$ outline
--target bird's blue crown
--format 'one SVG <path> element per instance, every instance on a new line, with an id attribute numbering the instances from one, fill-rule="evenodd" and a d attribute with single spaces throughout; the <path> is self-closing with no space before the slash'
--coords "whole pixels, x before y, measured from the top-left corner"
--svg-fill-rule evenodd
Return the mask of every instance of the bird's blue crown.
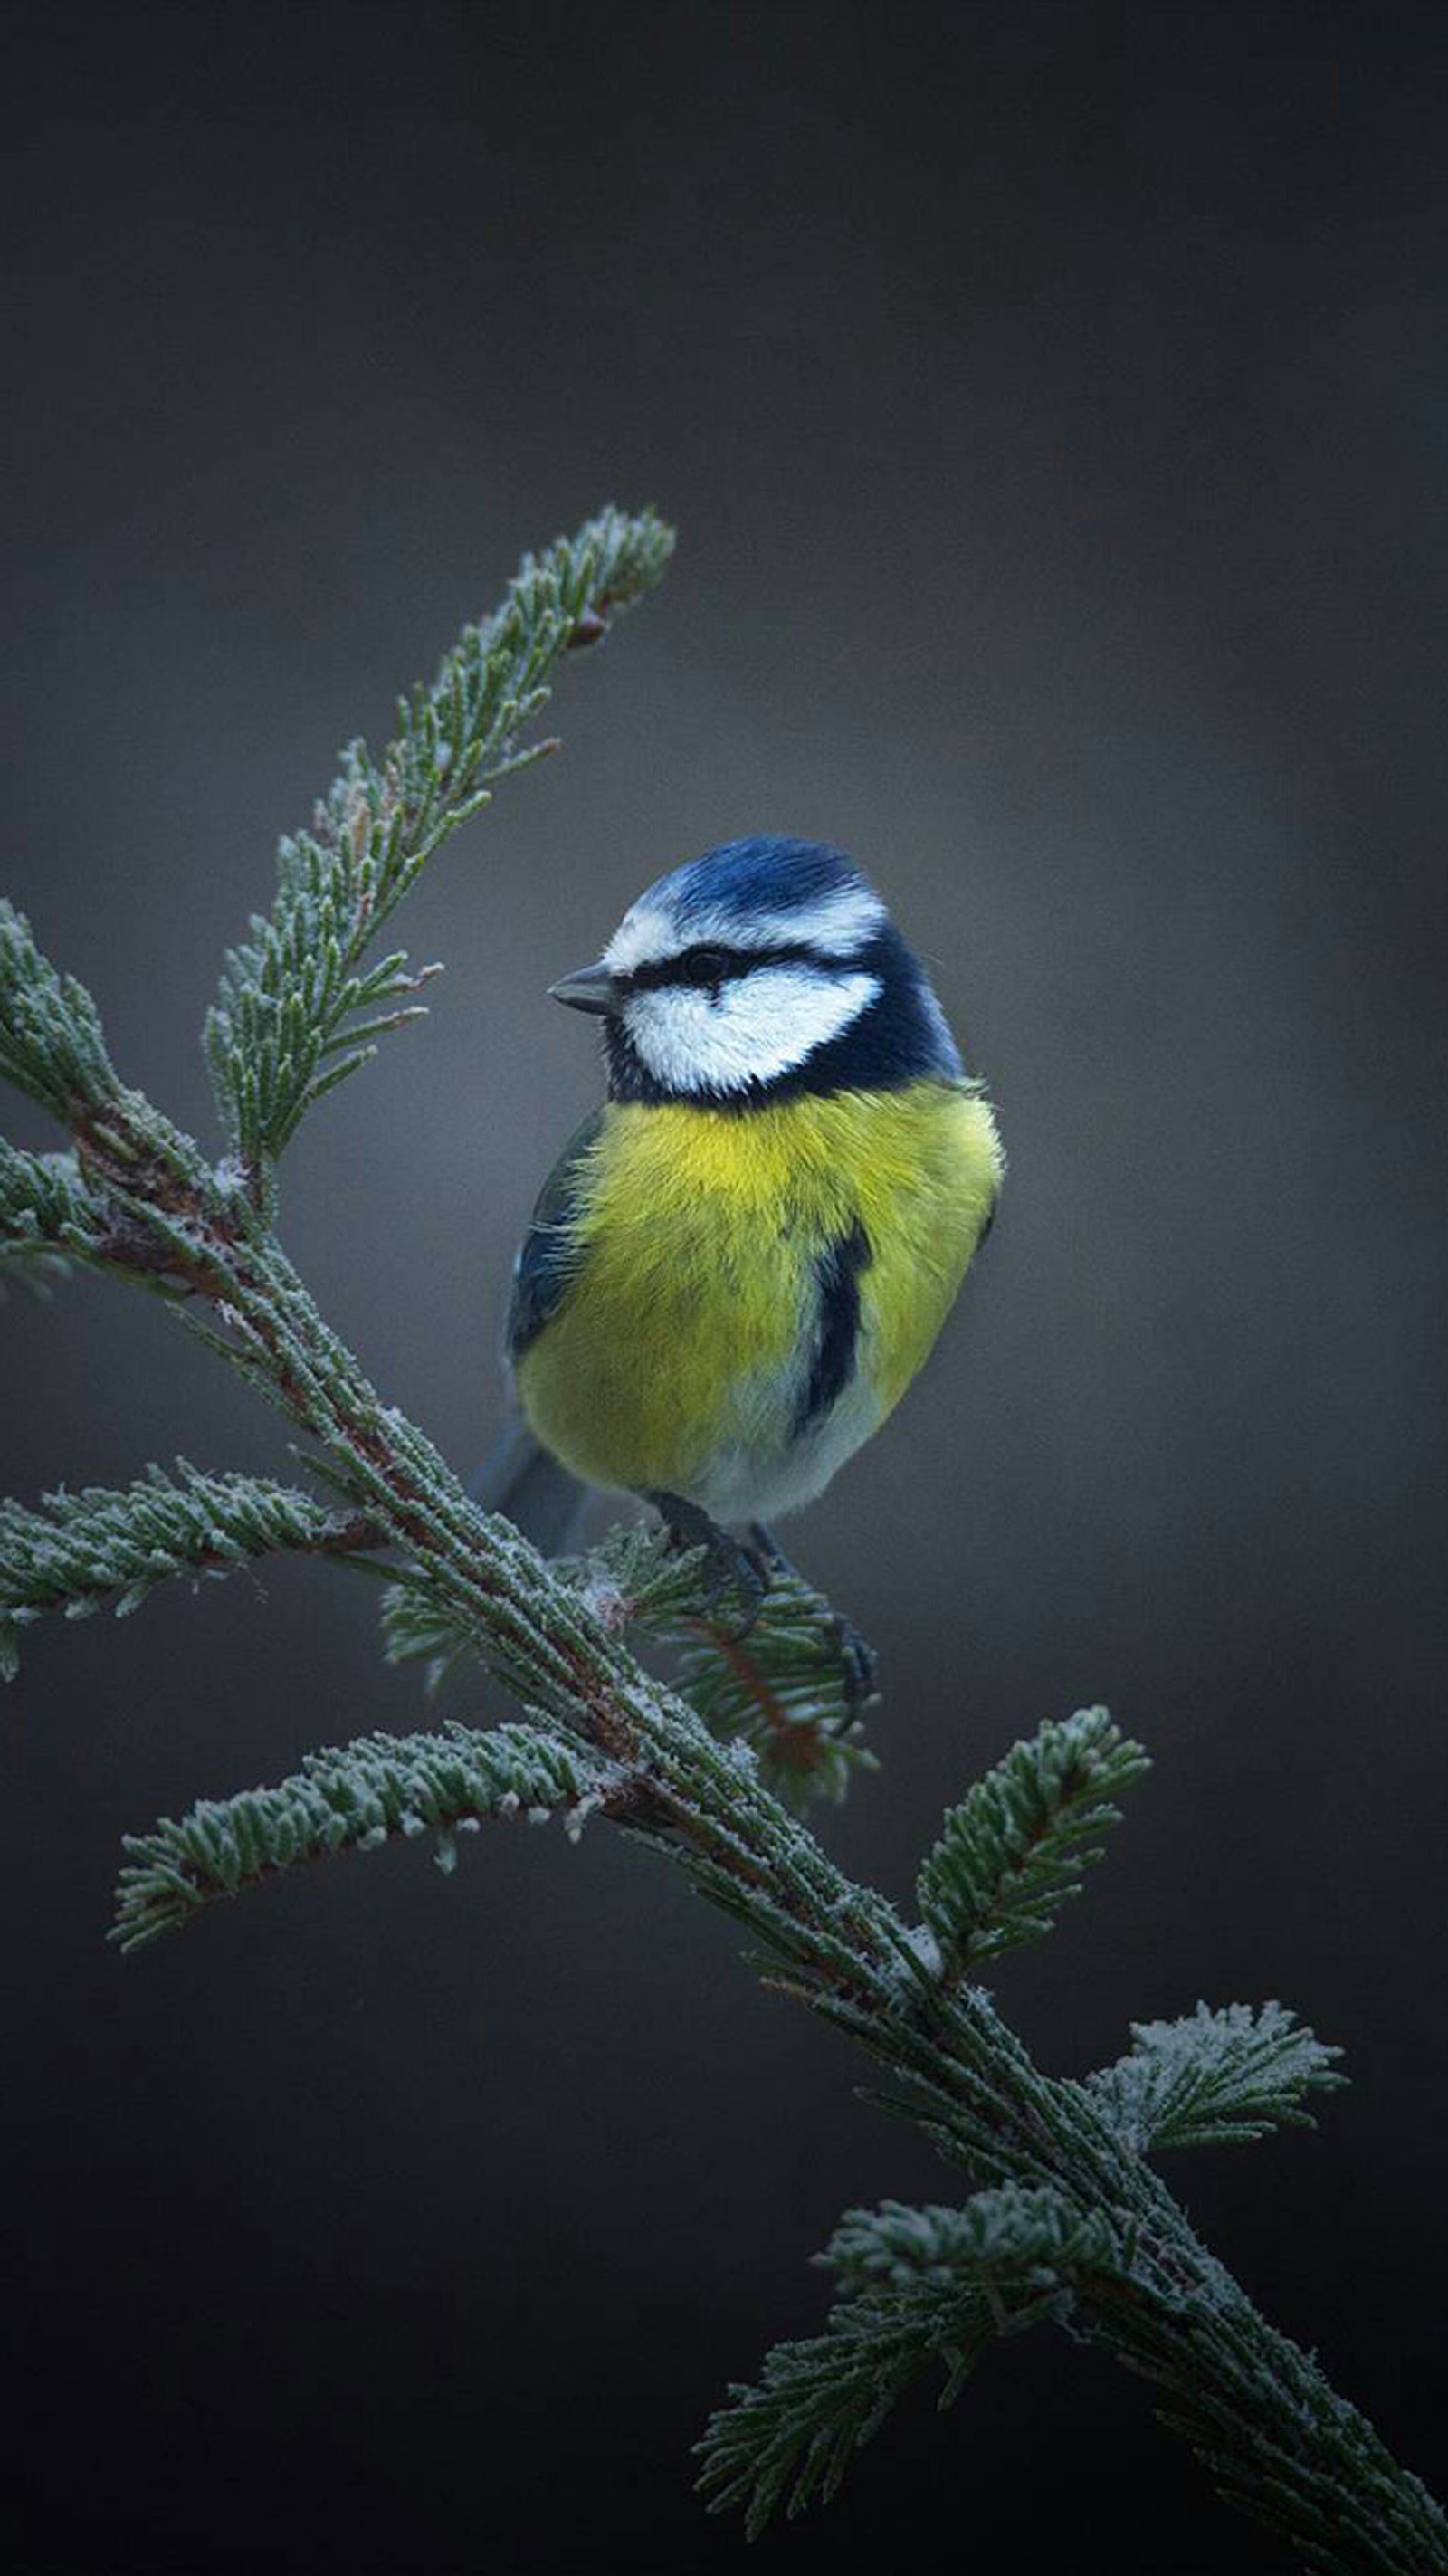
<path id="1" fill-rule="evenodd" d="M 612 1097 L 639 1100 L 691 1099 L 736 1109 L 805 1092 L 891 1088 L 922 1078 L 959 1079 L 961 1058 L 923 969 L 863 874 L 836 848 L 782 836 L 762 835 L 733 841 L 682 864 L 647 888 L 626 914 L 604 956 L 621 1001 L 605 1022 L 605 1051 Z"/>
<path id="2" fill-rule="evenodd" d="M 659 880 L 649 894 L 667 900 L 682 928 L 708 915 L 747 926 L 757 916 L 804 910 L 830 895 L 853 893 L 878 904 L 860 871 L 844 854 L 831 847 L 790 838 L 762 835 L 729 842 L 681 865 Z"/>

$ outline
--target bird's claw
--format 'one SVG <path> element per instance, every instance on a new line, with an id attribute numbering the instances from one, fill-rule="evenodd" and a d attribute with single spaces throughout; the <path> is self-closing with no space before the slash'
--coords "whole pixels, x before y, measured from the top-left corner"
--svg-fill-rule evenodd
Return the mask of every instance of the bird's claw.
<path id="1" fill-rule="evenodd" d="M 879 1658 L 876 1651 L 846 1616 L 835 1614 L 835 1640 L 843 1668 L 846 1708 L 851 1722 L 879 1697 Z"/>
<path id="2" fill-rule="evenodd" d="M 725 1596 L 732 1593 L 739 1606 L 738 1624 L 729 1631 L 732 1641 L 742 1640 L 754 1628 L 770 1586 L 770 1570 L 756 1549 L 737 1540 L 698 1506 L 669 1493 L 655 1492 L 648 1496 L 665 1520 L 669 1549 L 676 1553 L 700 1548 L 704 1551 L 703 1586 L 707 1613 L 713 1618 Z"/>
<path id="3" fill-rule="evenodd" d="M 705 1544 L 704 1586 L 706 1602 L 711 1615 L 717 1612 L 723 1600 L 732 1592 L 739 1609 L 738 1622 L 728 1632 L 733 1643 L 743 1640 L 754 1629 L 769 1589 L 769 1577 L 751 1551 L 718 1526 Z"/>
<path id="4" fill-rule="evenodd" d="M 876 1652 L 848 1617 L 835 1611 L 831 1621 L 834 1643 L 843 1669 L 846 1728 L 879 1697 L 879 1659 Z M 770 1529 L 760 1521 L 750 1524 L 750 1546 L 767 1584 L 774 1575 L 792 1576 L 804 1581 Z"/>

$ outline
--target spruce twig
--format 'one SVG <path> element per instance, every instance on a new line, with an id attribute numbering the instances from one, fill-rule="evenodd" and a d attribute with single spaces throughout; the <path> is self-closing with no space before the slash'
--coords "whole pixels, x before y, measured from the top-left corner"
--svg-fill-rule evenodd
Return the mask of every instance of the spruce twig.
<path id="1" fill-rule="evenodd" d="M 436 1836 L 435 1859 L 447 1871 L 455 1864 L 457 1833 L 475 1831 L 484 1819 L 577 1817 L 627 1793 L 627 1775 L 525 1725 L 502 1725 L 483 1732 L 453 1724 L 435 1735 L 369 1736 L 308 1756 L 300 1773 L 277 1786 L 196 1804 L 181 1820 L 163 1819 L 151 1833 L 124 1838 L 129 1859 L 117 1888 L 117 1921 L 110 1936 L 124 1951 L 136 1948 L 179 1926 L 207 1904 L 293 1866 L 348 1849 L 373 1850 L 394 1837 Z"/>
<path id="2" fill-rule="evenodd" d="M 1047 1721 L 1030 1741 L 1017 1744 L 947 1815 L 939 1839 L 921 1866 L 916 1897 L 948 1973 L 967 1975 L 992 1956 L 1050 1931 L 1059 1904 L 1078 1893 L 1081 1872 L 1102 1855 L 1098 1835 L 1121 1818 L 1114 1796 L 1150 1767 L 1144 1748 L 1124 1738 L 1106 1710 L 1092 1707 L 1062 1722 Z"/>
<path id="3" fill-rule="evenodd" d="M 441 969 L 432 965 L 412 974 L 402 950 L 366 963 L 380 933 L 443 840 L 482 808 L 500 781 L 556 746 L 544 741 L 521 748 L 517 737 L 548 701 L 550 673 L 564 652 L 601 636 L 609 619 L 659 578 L 673 541 L 661 522 L 608 510 L 575 537 L 525 560 L 498 612 L 465 630 L 432 681 L 398 702 L 398 733 L 379 759 L 359 739 L 346 747 L 338 775 L 306 828 L 280 843 L 278 893 L 270 915 L 253 917 L 247 939 L 231 952 L 206 1029 L 206 1048 L 219 1106 L 254 1187 L 264 1187 L 266 1173 L 311 1105 L 372 1058 L 379 1037 L 426 1015 L 415 997 Z"/>
<path id="4" fill-rule="evenodd" d="M 1169 2147 L 1253 2142 L 1281 2125 L 1313 2126 L 1311 2115 L 1303 2106 L 1305 2095 L 1339 2088 L 1346 2080 L 1333 2066 L 1342 2051 L 1320 2042 L 1281 2004 L 1269 2001 L 1256 2012 L 1240 2004 L 1215 2011 L 1199 2002 L 1193 2015 L 1177 2020 L 1132 2024 L 1133 2047 L 1125 2057 L 1088 2079 L 1093 2097 L 1125 2141 L 1141 2154 Z"/>
<path id="5" fill-rule="evenodd" d="M 60 1488 L 32 1508 L 0 1500 L 0 1674 L 10 1679 L 18 1667 L 18 1631 L 49 1611 L 78 1619 L 110 1606 L 118 1618 L 128 1616 L 161 1583 L 176 1575 L 221 1576 L 263 1556 L 286 1552 L 352 1556 L 376 1542 L 379 1534 L 360 1514 L 347 1517 L 325 1511 L 307 1496 L 267 1479 L 232 1474 L 207 1475 L 180 1459 L 171 1474 L 153 1465 L 132 1487 L 119 1491 L 88 1487 L 74 1494 Z"/>
<path id="6" fill-rule="evenodd" d="M 1108 2281 L 1126 2282 L 1129 2254 L 1101 2212 L 1081 2214 L 1059 2191 L 1008 2185 L 975 2194 L 963 2207 L 912 2210 L 895 2203 L 848 2213 L 819 2262 L 840 2272 L 848 2294 L 833 2307 L 824 2337 L 775 2347 L 756 2387 L 735 2386 L 698 2446 L 704 2462 L 700 2485 L 713 2510 L 743 2507 L 748 2538 L 756 2537 L 782 2501 L 791 2515 L 836 2493 L 854 2452 L 869 2440 L 918 2371 L 933 2361 L 945 2370 L 938 2406 L 949 2407 L 992 2342 L 1048 2318 L 1065 2324 L 1083 2293 Z"/>
<path id="7" fill-rule="evenodd" d="M 746 1925 L 773 1981 L 856 2040 L 967 2185 L 960 2208 L 850 2214 L 829 2250 L 845 2294 L 826 2337 L 772 2356 L 759 2391 L 737 2393 L 705 2438 L 705 2481 L 716 2501 L 745 2503 L 755 2528 L 779 2498 L 825 2492 L 923 2359 L 943 2362 L 948 2395 L 996 2336 L 1053 2321 L 1139 2372 L 1231 2504 L 1280 2530 L 1308 2566 L 1398 2576 L 1448 2569 L 1448 2524 L 1428 2493 L 1204 2247 L 1147 2157 L 1159 2145 L 1257 2133 L 1333 2079 L 1325 2051 L 1275 2006 L 1139 2027 L 1130 2057 L 1083 2084 L 1044 2074 L 967 1971 L 1050 1921 L 1143 1755 L 1093 1710 L 1020 1745 L 951 1815 L 920 1879 L 921 1925 L 846 1876 L 770 1788 L 725 1674 L 673 1691 L 635 1659 L 605 1581 L 544 1563 L 509 1524 L 481 1513 L 423 1432 L 381 1397 L 318 1311 L 272 1230 L 275 1158 L 302 1115 L 371 1045 L 358 1013 L 394 1023 L 403 961 L 365 962 L 374 935 L 442 837 L 529 751 L 518 742 L 556 660 L 659 578 L 671 541 L 657 520 L 608 514 L 524 569 L 505 604 L 407 705 L 397 740 L 379 764 L 355 746 L 308 833 L 283 846 L 277 904 L 230 961 L 208 1042 L 232 1151 L 217 1165 L 113 1071 L 91 997 L 48 965 L 19 915 L 0 908 L 0 1070 L 70 1127 L 75 1158 L 0 1157 L 0 1248 L 74 1249 L 127 1277 L 179 1291 L 209 1341 L 312 1443 L 343 1509 L 337 1524 L 300 1496 L 244 1495 L 240 1479 L 201 1480 L 242 1555 L 270 1512 L 290 1545 L 355 1524 L 398 1559 L 392 1637 L 444 1660 L 461 1645 L 524 1704 L 520 1725 L 358 1743 L 314 1756 L 281 1787 L 200 1806 L 129 1844 L 117 1937 L 134 1945 L 261 1875 L 399 1833 L 448 1833 L 519 1802 L 613 1816 Z M 199 1490 L 151 1478 L 122 1496 L 55 1497 L 37 1513 L 9 1506 L 11 1615 L 86 1600 L 202 1561 Z"/>

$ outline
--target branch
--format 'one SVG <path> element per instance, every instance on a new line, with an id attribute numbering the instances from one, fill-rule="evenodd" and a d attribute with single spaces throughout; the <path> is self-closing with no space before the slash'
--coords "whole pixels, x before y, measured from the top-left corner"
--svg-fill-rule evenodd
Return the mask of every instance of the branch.
<path id="1" fill-rule="evenodd" d="M 717 1737 L 747 1744 L 757 1756 L 763 1782 L 797 1812 L 815 1798 L 841 1803 L 856 1772 L 879 1767 L 863 1738 L 847 1629 L 826 1598 L 792 1567 L 772 1569 L 767 1595 L 746 1635 L 741 1636 L 698 1610 L 669 1620 L 660 1632 L 681 1645 L 675 1678 L 677 1688 Z"/>
<path id="2" fill-rule="evenodd" d="M 180 1926 L 207 1904 L 296 1866 L 345 1849 L 371 1850 L 398 1836 L 438 1835 L 437 1861 L 447 1871 L 455 1864 L 457 1832 L 475 1830 L 485 1818 L 544 1820 L 559 1812 L 575 1817 L 628 1789 L 625 1774 L 563 1746 L 530 1725 L 504 1725 L 485 1733 L 453 1724 L 437 1734 L 394 1738 L 380 1733 L 308 1756 L 301 1771 L 280 1784 L 194 1805 L 179 1822 L 165 1817 L 151 1833 L 123 1838 L 130 1861 L 117 1882 L 117 1919 L 108 1937 L 129 1952 Z"/>
<path id="3" fill-rule="evenodd" d="M 116 1616 L 125 1618 L 162 1582 L 176 1575 L 223 1575 L 256 1558 L 281 1552 L 350 1553 L 376 1543 L 375 1533 L 358 1517 L 338 1518 L 305 1495 L 268 1480 L 236 1474 L 204 1474 L 181 1459 L 173 1477 L 154 1465 L 131 1487 L 117 1491 L 95 1487 L 50 1493 L 35 1509 L 0 1501 L 0 1676 L 10 1679 L 19 1668 L 19 1630 L 47 1612 L 59 1610 L 73 1620 L 112 1605 Z"/>
<path id="4" fill-rule="evenodd" d="M 1079 1892 L 1081 1872 L 1101 1854 L 1096 1837 L 1121 1818 L 1114 1796 L 1149 1767 L 1143 1748 L 1124 1737 L 1103 1708 L 1081 1710 L 1063 1723 L 1048 1722 L 1027 1742 L 1019 1743 L 947 1814 L 939 1840 L 922 1863 L 916 1900 L 950 1974 L 965 1975 L 998 1953 L 1048 1932 L 1060 1903 Z"/>
<path id="5" fill-rule="evenodd" d="M 242 1161 L 218 1169 L 111 1071 L 90 1000 L 40 961 L 16 915 L 0 915 L 0 1067 L 70 1121 L 81 1181 L 135 1237 L 127 1266 L 159 1265 L 215 1317 L 211 1339 L 321 1452 L 348 1514 L 377 1546 L 396 1547 L 440 1637 L 462 1637 L 529 1712 L 525 1728 L 363 1744 L 316 1757 L 293 1781 L 168 1822 L 130 1848 L 118 1937 L 144 1940 L 213 1898 L 298 1857 L 395 1832 L 448 1831 L 537 1786 L 541 1805 L 600 1803 L 745 1925 L 779 1985 L 856 2041 L 888 2072 L 896 2100 L 969 2178 L 970 2197 L 949 2228 L 928 2222 L 950 2277 L 879 2287 L 870 2266 L 910 2261 L 900 2226 L 886 2218 L 866 2248 L 857 2216 L 838 2259 L 857 2287 L 829 2344 L 847 2356 L 851 2398 L 811 2417 L 804 2453 L 790 2431 L 806 2371 L 794 2371 L 777 2427 L 786 2460 L 829 2478 L 923 2347 L 973 2358 L 983 2301 L 993 2333 L 1042 2313 L 1149 2377 L 1163 2409 L 1235 2504 L 1283 2528 L 1316 2566 L 1406 2576 L 1448 2566 L 1448 2528 L 1434 2503 L 1305 2355 L 1263 2319 L 1111 2116 L 1108 2092 L 1045 2075 L 964 1969 L 1046 1926 L 1143 1757 L 1098 1710 L 1040 1730 L 954 1811 L 920 1878 L 924 1926 L 911 1931 L 881 1893 L 852 1882 L 767 1786 L 751 1742 L 718 1739 L 697 1709 L 637 1663 L 603 1601 L 474 1504 L 431 1441 L 380 1395 L 319 1313 L 271 1229 L 269 1163 L 307 1104 L 358 1056 L 345 1031 L 355 1012 L 395 998 L 400 959 L 365 970 L 363 950 L 437 842 L 508 765 L 556 654 L 658 576 L 669 541 L 656 522 L 609 515 L 523 573 L 505 608 L 410 706 L 382 764 L 356 749 L 309 833 L 282 847 L 279 903 L 233 961 L 211 1029 L 212 1066 Z M 77 1522 L 79 1600 L 120 1563 Z M 46 1589 L 33 1515 L 22 1515 L 21 1608 Z M 1239 2086 L 1190 2111 L 1195 2121 L 1257 2118 L 1257 2096 Z M 1109 2265 L 1067 2264 L 1072 2229 L 1116 2250 Z"/>
<path id="6" fill-rule="evenodd" d="M 791 2518 L 814 2500 L 829 2501 L 836 2493 L 854 2452 L 872 2437 L 923 2367 L 936 2360 L 949 2373 L 942 2406 L 957 2393 L 992 2335 L 985 2303 L 920 2292 L 845 2303 L 833 2310 L 824 2336 L 781 2343 L 767 2353 L 757 2385 L 731 2383 L 726 2406 L 712 2416 L 698 2448 L 705 2462 L 697 2483 L 711 2513 L 742 2507 L 747 2539 L 758 2537 L 783 2499 Z"/>
<path id="7" fill-rule="evenodd" d="M 819 2261 L 838 2270 L 854 2294 L 834 2308 L 824 2337 L 779 2345 L 767 2356 L 758 2385 L 731 2387 L 729 2405 L 714 2415 L 698 2448 L 705 2462 L 699 2483 L 713 2510 L 744 2506 L 747 2537 L 756 2538 L 788 2491 L 788 2515 L 835 2494 L 853 2453 L 871 2437 L 920 2368 L 935 2360 L 947 2371 L 939 2407 L 951 2405 L 988 2344 L 1048 2317 L 1061 2321 L 1071 2313 L 1083 2284 L 1124 2273 L 1123 2252 L 1103 2216 L 1079 2212 L 1056 2190 L 1007 2187 L 977 2194 L 960 2209 L 909 2209 L 895 2202 L 849 2213 Z"/>
<path id="8" fill-rule="evenodd" d="M 0 1258 L 12 1263 L 59 1252 L 159 1288 L 195 1286 L 189 1274 L 199 1245 L 198 1219 L 234 1234 L 234 1175 L 213 1173 L 199 1148 L 136 1090 L 122 1086 L 108 1058 L 96 1004 L 75 978 L 63 976 L 39 950 L 25 918 L 0 898 L 0 1074 L 53 1112 L 76 1136 L 77 1153 L 38 1155 L 0 1143 Z"/>
<path id="9" fill-rule="evenodd" d="M 1193 2015 L 1178 2020 L 1132 2023 L 1133 2048 L 1124 2058 L 1086 2078 L 1087 2089 L 1127 2145 L 1138 2154 L 1169 2147 L 1254 2141 L 1281 2125 L 1314 2126 L 1302 2103 L 1309 2092 L 1339 2089 L 1347 2080 L 1332 2065 L 1342 2051 L 1319 2041 L 1281 2004 L 1269 2001 L 1256 2012 L 1239 2003 L 1214 2011 L 1199 2002 Z"/>
<path id="10" fill-rule="evenodd" d="M 371 1058 L 377 1037 L 424 1014 L 413 998 L 437 968 L 409 975 L 404 951 L 363 964 L 380 931 L 443 839 L 486 803 L 495 782 L 551 746 L 519 751 L 516 738 L 547 702 L 549 676 L 565 651 L 601 637 L 611 615 L 627 608 L 660 580 L 673 536 L 651 512 L 634 519 L 608 508 L 573 537 L 525 560 L 500 609 L 480 625 L 468 627 L 431 682 L 399 703 L 399 732 L 379 760 L 358 740 L 344 750 L 340 772 L 307 829 L 280 843 L 278 894 L 270 916 L 253 918 L 248 939 L 231 952 L 206 1030 L 206 1048 L 217 1098 L 234 1148 L 254 1172 L 280 1154 L 309 1106 Z"/>
<path id="11" fill-rule="evenodd" d="M 0 1138 L 0 1263 L 22 1281 L 28 1273 L 44 1278 L 63 1276 L 72 1262 L 130 1279 L 168 1295 L 190 1293 L 172 1273 L 172 1252 L 150 1223 L 126 1212 L 92 1183 L 75 1152 L 39 1154 L 20 1151 Z"/>
<path id="12" fill-rule="evenodd" d="M 74 1153 L 39 1154 L 22 1151 L 0 1138 L 0 1252 L 17 1259 L 50 1253 L 77 1253 L 86 1258 L 103 1230 L 104 1211 L 84 1180 Z"/>
<path id="13" fill-rule="evenodd" d="M 60 975 L 37 948 L 27 919 L 7 901 L 0 898 L 0 1075 L 68 1124 L 75 1125 L 79 1112 L 120 1098 L 121 1086 L 107 1055 L 100 1018 L 89 992 L 73 977 Z"/>
<path id="14" fill-rule="evenodd" d="M 1029 2192 L 1014 2186 L 976 2194 L 961 2207 L 932 2203 L 918 2208 L 889 2199 L 874 2208 L 847 2211 L 817 2263 L 838 2273 L 846 2286 L 856 2290 L 1022 2279 L 1042 2267 L 1060 2277 L 1121 2267 L 1132 2249 L 1118 2240 L 1099 2211 L 1082 2212 L 1049 2187 Z"/>
<path id="15" fill-rule="evenodd" d="M 1407 2576 L 1448 2565 L 1448 2528 L 1434 2503 L 1291 2341 L 1273 2330 L 1199 2240 L 1155 2173 L 1117 2137 L 1087 2088 L 1045 2077 L 981 1991 L 944 1972 L 933 1934 L 912 1936 L 883 1897 L 851 1882 L 763 1784 L 748 1746 L 717 1742 L 692 1707 L 646 1674 L 574 1582 L 543 1561 L 508 1523 L 479 1512 L 425 1435 L 382 1400 L 321 1318 L 269 1229 L 231 1235 L 196 1210 L 212 1292 L 251 1379 L 328 1451 L 348 1499 L 406 1553 L 410 1582 L 429 1593 L 448 1627 L 469 1631 L 484 1662 L 547 1731 L 615 1765 L 630 1779 L 625 1828 L 681 1864 L 704 1895 L 743 1922 L 771 1960 L 771 1978 L 858 2042 L 895 2076 L 899 2101 L 973 2183 L 1052 2187 L 1075 2208 L 1098 2209 L 1135 2252 L 1129 2281 L 1080 2291 L 1070 2327 L 1151 2377 L 1166 2410 L 1243 2511 L 1286 2523 L 1324 2567 Z M 1117 1735 L 1103 1713 L 1089 1711 L 1043 1739 L 1062 1759 L 1041 1764 L 1041 1738 L 1016 1758 L 1043 1785 L 1045 1821 L 1097 1829 L 1102 1789 L 1116 1782 Z M 1371 2545 L 1356 2497 L 1373 2496 Z M 966 1928 L 987 1922 L 978 1898 Z"/>
<path id="16" fill-rule="evenodd" d="M 719 1740 L 748 1746 L 766 1784 L 798 1812 L 814 1797 L 842 1802 L 855 1771 L 879 1767 L 865 1742 L 851 1686 L 858 1666 L 848 1631 L 825 1597 L 791 1567 L 778 1567 L 746 1635 L 718 1617 L 703 1549 L 675 1553 L 663 1532 L 647 1524 L 619 1524 L 583 1557 L 554 1566 L 575 1586 L 590 1612 L 610 1634 L 658 1641 L 677 1648 L 673 1685 Z M 479 1649 L 475 1633 L 412 1585 L 392 1587 L 382 1605 L 387 1660 L 425 1660 L 429 1696 Z"/>

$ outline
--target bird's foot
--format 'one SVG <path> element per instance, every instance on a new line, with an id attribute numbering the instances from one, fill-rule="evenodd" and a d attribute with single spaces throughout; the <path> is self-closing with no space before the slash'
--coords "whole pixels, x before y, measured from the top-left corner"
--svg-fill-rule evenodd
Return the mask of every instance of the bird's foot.
<path id="1" fill-rule="evenodd" d="M 879 1657 L 875 1650 L 847 1616 L 836 1612 L 834 1621 L 836 1645 L 843 1665 L 846 1706 L 850 1723 L 879 1696 Z"/>
<path id="2" fill-rule="evenodd" d="M 847 1726 L 879 1695 L 879 1656 L 850 1619 L 840 1612 L 831 1612 L 833 1638 L 843 1667 Z M 780 1573 L 806 1582 L 766 1525 L 757 1521 L 749 1529 L 750 1548 L 767 1580 Z"/>
<path id="3" fill-rule="evenodd" d="M 660 1513 L 667 1528 L 669 1548 L 676 1553 L 701 1548 L 705 1551 L 704 1584 L 707 1607 L 712 1617 L 726 1594 L 734 1594 L 741 1614 L 733 1637 L 743 1638 L 753 1629 L 769 1587 L 770 1572 L 754 1547 L 738 1541 L 697 1504 L 665 1490 L 651 1490 L 645 1497 Z"/>

